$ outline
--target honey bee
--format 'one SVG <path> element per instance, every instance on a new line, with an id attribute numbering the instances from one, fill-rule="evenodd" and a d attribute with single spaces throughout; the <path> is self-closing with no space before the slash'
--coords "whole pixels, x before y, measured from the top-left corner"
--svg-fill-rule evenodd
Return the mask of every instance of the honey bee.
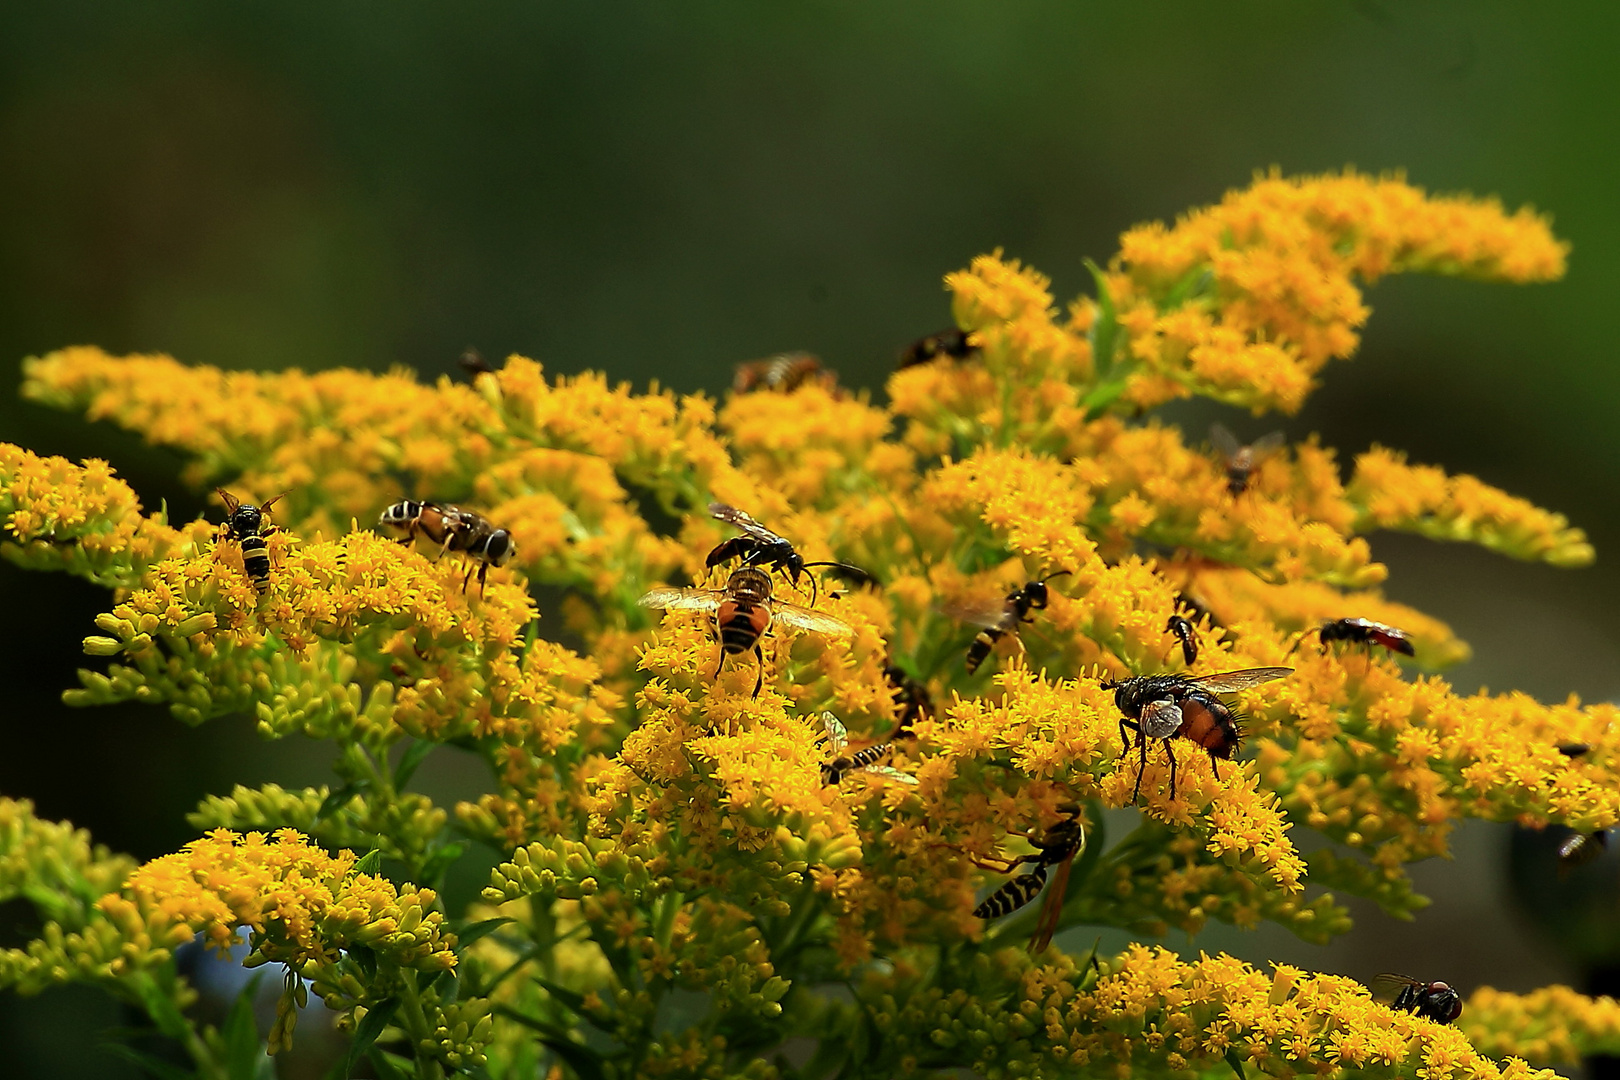
<path id="1" fill-rule="evenodd" d="M 835 617 L 772 598 L 773 585 L 769 574 L 755 567 L 745 566 L 733 572 L 723 589 L 709 589 L 665 587 L 652 589 L 637 601 L 643 607 L 671 610 L 701 611 L 712 615 L 721 646 L 720 660 L 715 673 L 717 679 L 727 657 L 753 650 L 759 674 L 752 696 L 759 696 L 763 680 L 763 657 L 760 641 L 775 620 L 796 628 L 832 637 L 848 637 L 855 633 L 850 626 Z"/>
<path id="2" fill-rule="evenodd" d="M 818 383 L 830 389 L 837 383 L 836 374 L 823 366 L 819 358 L 810 353 L 801 351 L 784 353 L 737 365 L 733 386 L 734 392 L 740 394 L 758 391 L 790 393 L 806 385 Z"/>
<path id="3" fill-rule="evenodd" d="M 973 863 L 983 869 L 1010 874 L 1020 865 L 1031 864 L 1031 869 L 1006 881 L 973 909 L 973 916 L 987 920 L 996 919 L 1018 910 L 1032 901 L 1047 883 L 1048 869 L 1057 866 L 1057 875 L 1043 902 L 1036 929 L 1029 946 L 1032 953 L 1038 954 L 1046 948 L 1056 930 L 1063 905 L 1074 857 L 1085 848 L 1086 834 L 1078 806 L 1068 803 L 1062 808 L 1065 816 L 1039 836 L 1026 836 L 1037 852 L 998 863 L 975 858 Z"/>
<path id="4" fill-rule="evenodd" d="M 1609 834 L 1605 829 L 1589 833 L 1574 832 L 1560 844 L 1558 851 L 1558 873 L 1560 878 L 1568 875 L 1571 871 L 1600 857 L 1608 848 Z"/>
<path id="5" fill-rule="evenodd" d="M 989 655 L 1000 638 L 1015 631 L 1021 623 L 1033 623 L 1028 612 L 1047 608 L 1049 600 L 1049 591 L 1046 581 L 1069 574 L 1068 570 L 1059 570 L 1042 579 L 1028 582 L 1007 594 L 1002 600 L 991 603 L 967 603 L 946 605 L 945 613 L 960 621 L 979 626 L 983 628 L 970 645 L 966 654 L 965 667 L 968 674 L 974 674 Z"/>
<path id="6" fill-rule="evenodd" d="M 1325 654 L 1331 642 L 1340 641 L 1370 646 L 1377 645 L 1407 656 L 1415 656 L 1415 649 L 1409 634 L 1401 629 L 1361 618 L 1344 618 L 1328 621 L 1303 633 L 1290 650 L 1290 656 L 1310 634 L 1315 633 Z"/>
<path id="7" fill-rule="evenodd" d="M 1168 620 L 1166 630 L 1177 638 L 1180 643 L 1186 665 L 1190 666 L 1198 659 L 1199 643 L 1195 628 L 1190 620 L 1179 614 L 1174 614 Z"/>
<path id="8" fill-rule="evenodd" d="M 921 338 L 907 346 L 901 351 L 897 365 L 897 370 L 929 362 L 942 356 L 958 359 L 967 359 L 979 351 L 978 346 L 970 343 L 968 331 L 953 327 Z"/>
<path id="9" fill-rule="evenodd" d="M 488 567 L 503 566 L 515 556 L 516 548 L 509 531 L 496 527 L 481 515 L 455 506 L 408 500 L 403 500 L 386 508 L 379 517 L 380 524 L 405 530 L 406 535 L 400 542 L 409 544 L 420 534 L 440 547 L 440 557 L 448 550 L 466 554 L 473 560 L 463 581 L 463 591 L 467 587 L 476 565 L 479 590 L 484 588 Z"/>
<path id="10" fill-rule="evenodd" d="M 258 593 L 263 594 L 268 590 L 271 562 L 265 538 L 278 529 L 267 521 L 271 506 L 285 496 L 285 492 L 260 505 L 243 503 L 226 490 L 216 489 L 227 511 L 227 518 L 223 524 L 224 538 L 238 543 L 242 554 L 244 569 Z"/>
<path id="11" fill-rule="evenodd" d="M 1382 997 L 1392 998 L 1390 1007 L 1423 1017 L 1442 1024 L 1450 1023 L 1459 1017 L 1463 1008 L 1459 994 L 1445 982 L 1423 982 L 1408 976 L 1391 973 L 1382 973 L 1374 977 L 1374 985 Z"/>
<path id="12" fill-rule="evenodd" d="M 1229 492 L 1234 497 L 1241 495 L 1247 489 L 1252 472 L 1264 458 L 1282 446 L 1284 442 L 1284 435 L 1280 432 L 1272 432 L 1245 446 L 1239 443 L 1230 431 L 1218 422 L 1210 428 L 1211 443 L 1224 460 Z"/>
<path id="13" fill-rule="evenodd" d="M 820 766 L 824 786 L 838 785 L 850 774 L 863 771 L 885 779 L 912 785 L 918 784 L 917 778 L 891 766 L 876 764 L 892 751 L 893 743 L 887 742 L 866 747 L 852 754 L 846 753 L 848 744 L 847 730 L 835 714 L 823 710 L 821 717 L 825 732 L 825 740 L 831 751 L 832 759 Z"/>
<path id="14" fill-rule="evenodd" d="M 722 503 L 712 502 L 707 509 L 713 517 L 741 529 L 744 534 L 721 542 L 706 556 L 706 567 L 711 568 L 735 558 L 740 558 L 744 567 L 767 566 L 784 573 L 796 588 L 807 568 L 821 566 L 832 567 L 859 582 L 869 582 L 873 580 L 869 573 L 852 565 L 834 561 L 806 562 L 789 541 L 761 525 L 747 513 Z M 808 574 L 812 588 L 812 607 L 817 597 L 816 578 Z"/>
<path id="15" fill-rule="evenodd" d="M 890 737 L 890 741 L 913 736 L 912 728 L 915 721 L 934 712 L 934 706 L 930 693 L 925 685 L 907 674 L 901 667 L 891 663 L 884 667 L 884 677 L 891 688 L 891 695 L 897 707 L 897 722 L 895 730 Z"/>
<path id="16" fill-rule="evenodd" d="M 1162 739 L 1171 768 L 1170 784 L 1172 801 L 1176 798 L 1176 760 L 1170 740 L 1182 736 L 1208 750 L 1218 779 L 1217 759 L 1231 759 L 1241 737 L 1237 714 L 1215 695 L 1244 690 L 1288 675 L 1294 669 L 1283 667 L 1264 667 L 1196 677 L 1184 675 L 1141 676 L 1101 683 L 1103 690 L 1114 689 L 1116 704 L 1123 715 L 1119 726 L 1126 753 L 1133 747 L 1128 731 L 1136 731 L 1141 761 L 1132 801 L 1138 800 L 1147 760 L 1147 740 Z"/>

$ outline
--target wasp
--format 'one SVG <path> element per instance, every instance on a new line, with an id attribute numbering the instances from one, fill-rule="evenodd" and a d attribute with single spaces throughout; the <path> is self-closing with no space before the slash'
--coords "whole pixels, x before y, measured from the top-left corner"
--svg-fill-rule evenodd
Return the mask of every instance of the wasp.
<path id="1" fill-rule="evenodd" d="M 263 595 L 268 589 L 271 562 L 265 538 L 278 528 L 267 521 L 271 506 L 285 496 L 285 492 L 260 505 L 243 503 L 226 490 L 216 489 L 227 511 L 227 518 L 223 525 L 225 538 L 237 542 L 240 547 L 245 571 L 253 583 L 256 591 Z"/>
<path id="2" fill-rule="evenodd" d="M 488 568 L 503 566 L 515 556 L 516 546 L 509 532 L 495 526 L 481 515 L 455 506 L 410 500 L 403 500 L 386 508 L 379 517 L 379 524 L 404 529 L 407 535 L 400 542 L 409 544 L 420 534 L 439 546 L 441 558 L 446 551 L 454 551 L 468 555 L 476 565 L 479 589 L 483 590 Z M 462 586 L 464 591 L 471 579 L 474 567 L 470 565 Z"/>
<path id="3" fill-rule="evenodd" d="M 1174 614 L 1169 618 L 1165 630 L 1175 636 L 1180 643 L 1185 663 L 1189 667 L 1196 661 L 1199 650 L 1199 641 L 1193 623 L 1181 614 Z"/>
<path id="4" fill-rule="evenodd" d="M 926 363 L 943 356 L 959 359 L 967 359 L 979 351 L 978 346 L 970 343 L 968 332 L 954 327 L 921 338 L 905 347 L 901 352 L 897 364 L 897 370 Z"/>
<path id="5" fill-rule="evenodd" d="M 915 721 L 933 713 L 934 707 L 930 692 L 925 685 L 907 674 L 904 669 L 891 663 L 883 669 L 884 676 L 891 689 L 891 696 L 895 702 L 897 713 L 897 724 L 891 740 L 913 736 L 912 728 Z"/>
<path id="6" fill-rule="evenodd" d="M 1020 875 L 1011 877 L 973 909 L 973 916 L 987 920 L 996 919 L 1018 910 L 1032 901 L 1047 883 L 1049 867 L 1057 867 L 1056 878 L 1046 895 L 1030 945 L 1030 951 L 1037 954 L 1045 949 L 1056 930 L 1063 905 L 1074 858 L 1085 847 L 1086 835 L 1079 808 L 1071 803 L 1063 807 L 1064 816 L 1040 836 L 1027 836 L 1028 841 L 1037 849 L 1035 853 L 996 863 L 977 859 L 972 860 L 980 868 L 1010 875 L 1019 865 L 1030 864 L 1031 869 Z"/>
<path id="7" fill-rule="evenodd" d="M 1228 429 L 1217 423 L 1210 428 L 1211 443 L 1224 460 L 1229 494 L 1235 497 L 1247 490 L 1252 472 L 1264 458 L 1282 446 L 1284 442 L 1283 432 L 1272 432 L 1256 440 L 1253 444 L 1242 445 Z"/>
<path id="8" fill-rule="evenodd" d="M 714 676 L 718 678 L 726 657 L 754 651 L 759 673 L 752 696 L 759 696 L 763 680 L 763 656 L 760 641 L 775 620 L 796 628 L 828 636 L 847 637 L 855 633 L 850 626 L 835 617 L 772 598 L 773 585 L 769 575 L 756 567 L 744 566 L 733 572 L 722 589 L 709 589 L 665 587 L 651 590 L 639 599 L 640 606 L 658 609 L 699 611 L 712 614 L 722 652 Z"/>
<path id="9" fill-rule="evenodd" d="M 1176 797 L 1176 760 L 1170 740 L 1180 735 L 1209 751 L 1218 778 L 1217 758 L 1231 760 L 1241 737 L 1237 714 L 1216 695 L 1244 690 L 1288 675 L 1294 669 L 1283 667 L 1264 667 L 1196 677 L 1181 675 L 1141 676 L 1101 683 L 1103 690 L 1114 689 L 1116 705 L 1121 710 L 1120 732 L 1126 753 L 1133 747 L 1128 731 L 1137 732 L 1141 761 L 1132 801 L 1138 800 L 1147 760 L 1147 740 L 1162 739 L 1169 759 L 1171 799 Z"/>
<path id="10" fill-rule="evenodd" d="M 740 394 L 758 391 L 790 393 L 806 385 L 817 383 L 830 388 L 836 383 L 836 374 L 823 366 L 819 358 L 811 353 L 799 351 L 782 353 L 766 358 L 737 365 L 733 386 L 734 392 Z"/>
<path id="11" fill-rule="evenodd" d="M 1390 973 L 1376 975 L 1373 982 L 1383 996 L 1392 998 L 1391 1007 L 1408 1012 L 1442 1024 L 1450 1023 L 1459 1017 L 1463 1008 L 1459 994 L 1445 982 L 1423 982 L 1408 976 Z"/>
<path id="12" fill-rule="evenodd" d="M 824 566 L 831 567 L 862 582 L 872 582 L 872 575 L 857 567 L 836 561 L 807 562 L 789 541 L 761 525 L 747 513 L 725 504 L 714 502 L 707 508 L 713 517 L 741 529 L 744 534 L 724 541 L 711 550 L 706 559 L 706 567 L 711 568 L 735 558 L 740 558 L 744 567 L 768 566 L 780 571 L 797 587 L 801 576 L 811 567 Z M 812 607 L 816 598 L 816 578 L 808 574 L 812 588 Z"/>
<path id="13" fill-rule="evenodd" d="M 866 747 L 852 754 L 847 753 L 848 741 L 847 729 L 831 711 L 822 711 L 821 718 L 825 732 L 825 740 L 831 750 L 832 760 L 820 765 L 823 784 L 829 786 L 840 784 L 849 774 L 862 771 L 886 779 L 912 785 L 918 784 L 916 777 L 888 765 L 877 764 L 894 749 L 891 741 Z"/>
<path id="14" fill-rule="evenodd" d="M 989 655 L 1000 638 L 1015 631 L 1021 623 L 1032 623 L 1029 612 L 1048 607 L 1050 591 L 1046 583 L 1053 578 L 1069 574 L 1068 570 L 1059 570 L 1040 580 L 1030 581 L 1008 593 L 1002 600 L 989 604 L 967 603 L 947 606 L 946 613 L 957 619 L 983 628 L 968 648 L 964 666 L 968 674 L 974 674 Z"/>
<path id="15" fill-rule="evenodd" d="M 1340 641 L 1370 646 L 1377 645 L 1407 656 L 1415 656 L 1415 649 L 1409 634 L 1401 629 L 1361 618 L 1343 618 L 1328 621 L 1303 633 L 1290 651 L 1290 656 L 1310 634 L 1315 633 L 1318 637 L 1322 650 L 1326 652 L 1331 642 Z"/>

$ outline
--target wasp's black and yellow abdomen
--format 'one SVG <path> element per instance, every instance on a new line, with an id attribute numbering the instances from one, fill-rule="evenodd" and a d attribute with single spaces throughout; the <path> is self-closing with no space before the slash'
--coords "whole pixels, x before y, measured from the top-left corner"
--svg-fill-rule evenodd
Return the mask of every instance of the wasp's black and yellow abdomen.
<path id="1" fill-rule="evenodd" d="M 976 917 L 987 920 L 995 919 L 1011 913 L 1030 903 L 1040 892 L 1047 880 L 1045 864 L 1037 863 L 1033 870 L 1010 879 L 978 905 L 971 913 Z"/>
<path id="2" fill-rule="evenodd" d="M 968 674 L 973 674 L 989 656 L 994 648 L 996 641 L 1005 633 L 1000 630 L 987 628 L 979 633 L 969 647 L 965 659 L 965 669 Z"/>
<path id="3" fill-rule="evenodd" d="M 245 571 L 253 583 L 256 590 L 262 594 L 268 590 L 271 564 L 266 541 L 260 534 L 241 538 L 240 545 Z"/>

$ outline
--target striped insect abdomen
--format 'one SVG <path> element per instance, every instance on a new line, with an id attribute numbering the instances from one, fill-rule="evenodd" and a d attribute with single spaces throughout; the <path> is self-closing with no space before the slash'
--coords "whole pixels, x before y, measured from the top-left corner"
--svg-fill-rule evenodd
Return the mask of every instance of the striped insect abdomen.
<path id="1" fill-rule="evenodd" d="M 1048 878 L 1044 864 L 1037 864 L 1034 869 L 1024 874 L 1010 879 L 978 905 L 971 914 L 982 919 L 995 919 L 1017 910 L 1031 902 L 1039 893 Z"/>
<path id="2" fill-rule="evenodd" d="M 728 600 L 721 604 L 716 614 L 716 618 L 723 650 L 727 655 L 738 655 L 754 647 L 769 626 L 770 616 L 768 608 L 744 601 Z"/>
<path id="3" fill-rule="evenodd" d="M 245 572 L 253 581 L 256 588 L 261 594 L 267 590 L 271 564 L 266 541 L 262 536 L 255 535 L 242 538 L 240 543 Z"/>
<path id="4" fill-rule="evenodd" d="M 979 633 L 970 645 L 965 658 L 965 671 L 972 675 L 990 654 L 999 638 L 1003 635 L 1004 631 L 992 628 L 986 628 Z"/>
<path id="5" fill-rule="evenodd" d="M 1213 696 L 1194 691 L 1184 696 L 1179 703 L 1184 719 L 1180 734 L 1208 750 L 1216 756 L 1229 759 L 1237 746 L 1240 736 L 1234 717 L 1230 709 Z"/>

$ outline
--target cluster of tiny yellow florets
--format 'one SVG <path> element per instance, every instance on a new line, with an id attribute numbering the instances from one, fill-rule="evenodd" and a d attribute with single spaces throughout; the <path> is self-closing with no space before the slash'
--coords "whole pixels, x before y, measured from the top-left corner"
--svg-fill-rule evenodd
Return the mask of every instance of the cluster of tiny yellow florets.
<path id="1" fill-rule="evenodd" d="M 466 384 L 346 371 L 242 375 L 79 347 L 27 362 L 27 397 L 112 420 L 191 457 L 190 478 L 275 507 L 267 580 L 248 574 L 240 539 L 207 522 L 172 528 L 97 461 L 76 465 L 0 445 L 1 551 L 23 565 L 84 575 L 118 590 L 84 651 L 110 660 L 66 700 L 161 702 L 188 723 L 244 712 L 270 737 L 299 734 L 334 744 L 337 786 L 244 788 L 207 800 L 190 819 L 209 836 L 137 871 L 85 853 L 45 939 L 0 958 L 0 980 L 30 989 L 75 977 L 180 1001 L 163 978 L 175 947 L 195 930 L 222 944 L 246 925 L 261 957 L 292 964 L 291 1003 L 307 978 L 360 1034 L 393 1025 L 419 1060 L 509 1078 L 560 1065 L 581 1075 L 774 1076 L 760 1051 L 792 1035 L 818 1041 L 814 1071 L 896 1075 L 967 1066 L 989 1075 L 1157 1075 L 1252 1067 L 1274 1076 L 1368 1071 L 1433 1078 L 1530 1076 L 1519 1056 L 1554 1061 L 1620 1041 L 1612 1002 L 1479 992 L 1458 1029 L 1389 1009 L 1353 981 L 1135 946 L 1113 961 L 1022 951 L 1040 910 L 1050 929 L 1112 925 L 1142 936 L 1272 921 L 1315 943 L 1347 930 L 1349 914 L 1323 885 L 1407 915 L 1421 907 L 1405 865 L 1446 852 L 1450 826 L 1463 816 L 1600 830 L 1620 823 L 1615 707 L 1455 693 L 1441 678 L 1311 635 L 1326 621 L 1355 616 L 1401 627 L 1427 672 L 1468 656 L 1446 625 L 1385 598 L 1366 533 L 1392 528 L 1566 567 L 1591 561 L 1591 546 L 1564 518 L 1476 481 L 1372 449 L 1343 476 L 1334 452 L 1310 438 L 1264 458 L 1234 487 L 1227 460 L 1143 411 L 1189 393 L 1259 410 L 1295 411 L 1329 359 L 1348 357 L 1367 314 L 1359 284 L 1402 270 L 1535 282 L 1560 274 L 1565 250 L 1536 215 L 1351 174 L 1294 180 L 1270 176 L 1175 224 L 1134 228 L 1089 295 L 1059 314 L 1043 276 L 995 253 L 946 280 L 972 355 L 910 366 L 889 379 L 886 405 L 812 379 L 788 393 L 638 394 L 591 374 L 554 379 L 520 356 Z M 773 571 L 775 612 L 808 607 L 843 632 L 822 634 L 777 617 L 754 652 L 722 653 L 709 607 L 655 615 L 637 601 L 660 585 L 723 596 L 731 569 L 707 556 L 736 531 L 709 515 L 713 500 L 744 509 L 810 559 L 856 564 L 875 580 Z M 1111 679 L 1291 666 L 1243 696 L 1243 755 L 1224 763 L 1183 739 L 1126 749 Z M 467 552 L 430 557 L 369 527 L 400 498 L 461 504 L 511 532 L 518 555 L 469 589 Z M 1039 904 L 992 922 L 974 908 L 1060 826 L 1084 835 Z M 479 756 L 493 778 L 483 795 L 444 809 L 407 787 L 423 754 L 442 745 Z M 494 849 L 497 863 L 476 910 L 446 913 L 434 887 L 469 837 Z M 963 653 L 1006 595 L 1040 579 L 1051 593 L 1024 625 L 999 624 L 982 670 L 968 672 Z M 316 845 L 378 849 L 414 884 L 399 888 Z M 0 830 L 0 862 L 28 881 L 47 874 L 25 836 Z M 703 1015 L 671 1031 L 669 990 L 703 995 Z M 1135 832 L 1108 844 L 1106 809 L 1142 805 Z M 563 625 L 547 633 L 530 587 L 559 595 Z M 1290 834 L 1300 824 L 1331 841 L 1302 856 Z M 1185 617 L 1199 656 L 1189 667 L 1171 617 Z M 854 768 L 848 755 L 873 745 L 886 772 Z M 836 980 L 855 988 L 855 1002 L 816 989 Z M 289 1004 L 272 1044 L 291 1038 Z"/>

